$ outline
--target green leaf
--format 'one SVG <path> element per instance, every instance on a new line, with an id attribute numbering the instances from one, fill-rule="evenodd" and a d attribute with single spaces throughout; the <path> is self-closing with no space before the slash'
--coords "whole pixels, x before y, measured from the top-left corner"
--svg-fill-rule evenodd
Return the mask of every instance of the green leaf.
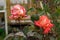
<path id="1" fill-rule="evenodd" d="M 37 8 L 35 9 L 39 12 L 40 12 L 44 11 L 40 8 Z"/>
<path id="2" fill-rule="evenodd" d="M 43 35 L 36 32 L 34 36 L 41 40 L 42 40 Z"/>
<path id="3" fill-rule="evenodd" d="M 25 26 L 23 30 L 24 34 L 26 35 L 28 32 L 29 31 L 28 26 Z"/>
<path id="4" fill-rule="evenodd" d="M 43 4 L 43 5 L 45 12 L 50 12 L 50 10 L 47 4 Z"/>
<path id="5" fill-rule="evenodd" d="M 35 8 L 31 8 L 27 10 L 27 14 L 30 15 L 31 15 L 32 12 L 34 12 Z"/>
<path id="6" fill-rule="evenodd" d="M 29 26 L 24 27 L 23 31 L 25 35 L 26 33 L 27 35 L 27 33 L 34 30 L 35 28 L 35 26 L 33 25 Z"/>
<path id="7" fill-rule="evenodd" d="M 31 19 L 34 23 L 34 21 L 39 20 L 39 15 L 37 14 L 35 14 L 31 16 Z"/>
<path id="8" fill-rule="evenodd" d="M 31 8 L 26 11 L 28 12 L 29 11 L 33 11 L 34 9 L 35 8 Z"/>

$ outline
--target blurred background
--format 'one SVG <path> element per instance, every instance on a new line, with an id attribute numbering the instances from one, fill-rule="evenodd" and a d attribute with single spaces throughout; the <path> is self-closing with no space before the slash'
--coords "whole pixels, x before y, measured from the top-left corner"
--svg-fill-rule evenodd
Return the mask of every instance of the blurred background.
<path id="1" fill-rule="evenodd" d="M 27 34 L 25 36 L 28 35 L 29 36 L 29 34 L 33 35 L 32 37 L 28 37 L 26 38 L 27 40 L 60 40 L 60 0 L 0 0 L 0 40 L 4 40 L 5 37 L 8 36 L 10 33 L 16 33 L 16 32 L 19 32 L 21 29 L 24 34 Z M 35 28 L 31 20 L 35 20 L 36 17 L 38 19 L 39 14 L 40 16 L 44 14 L 47 15 L 51 20 L 54 25 L 53 31 L 51 32 L 51 34 L 45 37 L 43 37 L 43 34 L 39 34 L 40 31 L 38 30 L 37 29 L 39 29 L 38 27 L 37 29 L 34 29 Z M 10 10 L 12 6 L 16 5 L 17 4 L 24 6 L 27 12 L 25 13 L 28 15 L 26 18 L 23 18 L 22 20 L 19 21 L 11 20 L 9 18 L 10 15 L 11 15 L 11 10 Z M 36 30 L 34 32 L 31 32 L 31 30 Z M 34 36 L 33 34 L 36 32 L 36 35 Z M 22 39 L 19 40 L 26 40 L 22 38 Z M 37 36 L 37 33 L 39 36 Z M 13 39 L 10 39 L 10 40 L 13 40 Z M 13 36 L 12 38 L 14 38 Z M 41 37 L 39 38 L 39 37 Z M 48 38 L 48 37 L 50 37 Z M 29 39 L 29 38 L 31 38 Z M 37 38 L 35 39 L 35 38 Z M 32 17 L 32 18 L 31 18 Z M 41 29 L 40 29 L 41 30 Z M 21 33 L 22 34 L 22 33 Z M 50 39 L 49 39 L 50 38 Z M 9 40 L 9 39 L 8 39 Z M 17 40 L 18 40 L 18 39 Z"/>

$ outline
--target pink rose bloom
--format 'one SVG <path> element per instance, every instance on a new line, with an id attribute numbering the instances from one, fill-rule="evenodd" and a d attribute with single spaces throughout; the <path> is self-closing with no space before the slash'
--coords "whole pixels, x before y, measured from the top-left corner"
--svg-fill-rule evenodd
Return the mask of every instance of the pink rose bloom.
<path id="1" fill-rule="evenodd" d="M 21 17 L 25 17 L 26 15 L 26 9 L 22 6 L 18 4 L 13 6 L 12 5 L 11 12 L 11 16 L 8 17 L 11 19 L 17 19 Z"/>

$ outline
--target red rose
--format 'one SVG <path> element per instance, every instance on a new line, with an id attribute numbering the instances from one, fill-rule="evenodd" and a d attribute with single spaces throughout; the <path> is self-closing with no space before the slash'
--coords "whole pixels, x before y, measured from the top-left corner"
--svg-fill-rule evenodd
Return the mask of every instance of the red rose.
<path id="1" fill-rule="evenodd" d="M 43 28 L 44 32 L 44 33 L 48 33 L 53 26 L 53 25 L 48 17 L 44 15 L 43 15 L 41 16 L 40 16 L 39 20 L 34 22 L 35 24 L 36 25 L 41 28 Z"/>

